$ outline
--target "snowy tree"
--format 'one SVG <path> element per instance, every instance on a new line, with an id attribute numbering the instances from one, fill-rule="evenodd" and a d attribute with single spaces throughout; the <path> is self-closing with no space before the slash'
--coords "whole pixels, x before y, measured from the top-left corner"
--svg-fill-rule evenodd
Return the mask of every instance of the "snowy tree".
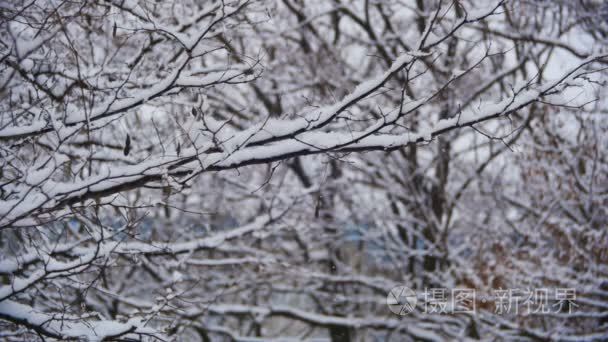
<path id="1" fill-rule="evenodd" d="M 33 0 L 22 3 L 3 2 L 0 17 L 0 164 L 0 336 L 6 340 L 307 340 L 356 341 L 379 340 L 600 340 L 608 338 L 607 206 L 605 96 L 608 32 L 608 8 L 602 1 L 484 0 L 365 0 L 61 1 Z M 578 290 L 577 311 L 500 315 L 495 307 L 478 299 L 475 313 L 393 315 L 386 306 L 386 294 L 397 284 L 421 291 L 428 288 L 470 288 L 482 293 L 508 288 L 566 288 Z"/>

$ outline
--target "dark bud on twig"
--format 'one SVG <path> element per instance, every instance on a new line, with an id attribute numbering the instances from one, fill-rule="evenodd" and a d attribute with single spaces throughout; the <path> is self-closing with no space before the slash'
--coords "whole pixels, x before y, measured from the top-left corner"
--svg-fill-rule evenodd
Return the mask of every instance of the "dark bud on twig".
<path id="1" fill-rule="evenodd" d="M 178 144 L 176 150 L 177 155 L 179 158 L 181 151 L 181 142 L 178 142 Z"/>
<path id="2" fill-rule="evenodd" d="M 130 152 L 131 146 L 131 140 L 129 134 L 127 134 L 127 135 L 123 152 L 126 157 Z"/>
<path id="3" fill-rule="evenodd" d="M 117 27 L 116 22 L 114 22 L 113 27 L 113 33 L 112 31 L 113 38 L 116 38 L 117 31 Z"/>
<path id="4" fill-rule="evenodd" d="M 192 107 L 191 114 L 192 112 L 193 117 L 197 117 L 197 111 L 195 107 Z"/>

